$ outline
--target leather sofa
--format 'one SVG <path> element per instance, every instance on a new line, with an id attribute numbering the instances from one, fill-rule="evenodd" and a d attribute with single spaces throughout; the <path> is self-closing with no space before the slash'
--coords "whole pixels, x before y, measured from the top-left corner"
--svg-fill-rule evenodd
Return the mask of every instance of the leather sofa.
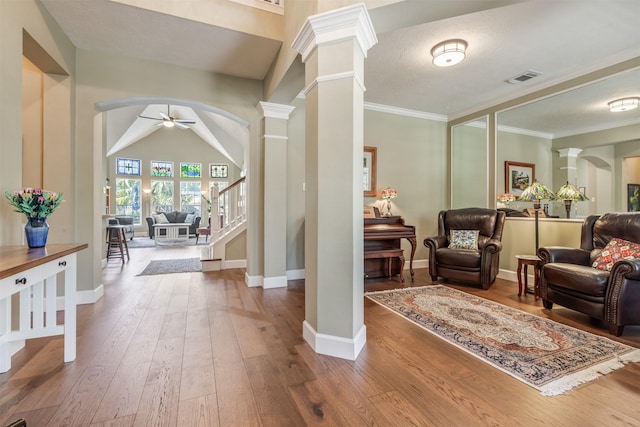
<path id="1" fill-rule="evenodd" d="M 191 213 L 178 211 L 174 211 L 170 212 L 165 212 L 163 213 L 169 222 L 170 223 L 190 223 L 189 230 L 189 235 L 196 235 L 196 231 L 200 223 L 201 217 Z M 148 227 L 149 238 L 154 239 L 154 229 L 153 225 L 157 222 L 153 214 L 151 217 L 147 217 L 146 219 Z M 187 221 L 188 214 L 193 216 L 192 221 Z"/>
<path id="2" fill-rule="evenodd" d="M 610 271 L 592 267 L 606 246 L 614 238 L 640 243 L 640 212 L 612 213 L 588 216 L 582 226 L 580 248 L 552 247 L 540 247 L 537 254 L 541 259 L 540 289 L 544 307 L 549 310 L 556 303 L 605 322 L 611 334 L 617 336 L 622 334 L 625 325 L 640 325 L 640 258 L 621 259 L 613 263 Z"/>
<path id="3" fill-rule="evenodd" d="M 132 240 L 134 236 L 134 218 L 129 216 L 117 216 L 114 218 L 108 218 L 109 225 L 120 225 L 124 226 L 125 238 L 129 240 Z"/>
<path id="4" fill-rule="evenodd" d="M 502 249 L 501 239 L 505 220 L 506 212 L 483 208 L 465 208 L 440 211 L 438 218 L 438 235 L 426 238 L 423 243 L 430 250 L 429 259 L 429 272 L 433 281 L 440 277 L 447 279 L 453 279 L 480 284 L 483 289 L 488 289 L 496 279 L 499 269 L 499 256 Z M 477 248 L 471 249 L 456 249 L 450 247 L 451 230 L 479 230 Z"/>

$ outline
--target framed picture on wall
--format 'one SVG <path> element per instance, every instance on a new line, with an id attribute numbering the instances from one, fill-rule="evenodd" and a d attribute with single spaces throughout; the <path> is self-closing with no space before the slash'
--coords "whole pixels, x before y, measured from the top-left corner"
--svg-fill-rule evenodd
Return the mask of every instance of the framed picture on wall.
<path id="1" fill-rule="evenodd" d="M 633 212 L 640 211 L 640 184 L 628 184 L 628 197 L 627 195 L 628 203 L 628 211 Z"/>
<path id="2" fill-rule="evenodd" d="M 535 164 L 518 162 L 505 161 L 505 193 L 509 193 L 518 196 L 535 181 Z"/>
<path id="3" fill-rule="evenodd" d="M 376 195 L 377 156 L 377 147 L 364 146 L 363 161 L 363 178 L 364 196 L 375 197 Z"/>

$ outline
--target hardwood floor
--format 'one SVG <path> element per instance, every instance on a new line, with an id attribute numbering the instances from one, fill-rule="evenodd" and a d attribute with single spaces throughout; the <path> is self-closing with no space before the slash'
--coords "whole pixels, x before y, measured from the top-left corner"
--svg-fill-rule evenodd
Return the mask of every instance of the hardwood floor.
<path id="1" fill-rule="evenodd" d="M 12 360 L 12 370 L 0 376 L 0 426 L 22 416 L 30 426 L 301 426 L 306 425 L 349 426 L 369 425 L 392 426 L 636 426 L 640 424 L 640 364 L 631 364 L 560 396 L 548 397 L 441 340 L 365 298 L 366 345 L 355 362 L 315 354 L 301 337 L 304 314 L 304 281 L 290 281 L 287 288 L 266 290 L 244 286 L 244 269 L 219 272 L 137 276 L 150 260 L 198 256 L 198 247 L 131 249 L 131 261 L 124 266 L 112 259 L 103 271 L 104 297 L 95 304 L 78 306 L 77 361 L 63 364 L 63 338 L 55 337 L 31 340 Z M 499 280 L 487 292 L 467 285 L 450 284 L 455 288 L 607 337 L 606 329 L 576 312 L 559 307 L 550 312 L 530 295 L 518 298 L 516 283 Z M 369 279 L 364 283 L 367 291 L 400 287 L 399 280 Z M 620 341 L 640 348 L 640 327 L 627 327 Z M 417 270 L 415 283 L 407 279 L 404 286 L 421 286 L 431 283 L 425 270 Z"/>

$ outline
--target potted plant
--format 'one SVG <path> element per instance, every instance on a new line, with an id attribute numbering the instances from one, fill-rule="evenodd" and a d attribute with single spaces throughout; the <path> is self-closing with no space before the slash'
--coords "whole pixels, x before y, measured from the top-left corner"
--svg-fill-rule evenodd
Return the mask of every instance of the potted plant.
<path id="1" fill-rule="evenodd" d="M 27 223 L 25 226 L 25 234 L 29 248 L 45 247 L 49 228 L 46 220 L 64 200 L 62 199 L 62 195 L 56 192 L 45 190 L 38 188 L 26 188 L 12 192 L 5 190 L 4 194 L 8 201 L 16 209 L 14 210 L 27 216 Z"/>

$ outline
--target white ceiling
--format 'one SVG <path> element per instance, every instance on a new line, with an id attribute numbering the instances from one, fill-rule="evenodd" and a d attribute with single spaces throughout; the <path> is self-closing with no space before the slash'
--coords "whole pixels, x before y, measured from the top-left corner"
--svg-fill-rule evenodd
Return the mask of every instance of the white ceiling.
<path id="1" fill-rule="evenodd" d="M 378 34 L 379 43 L 370 50 L 365 65 L 366 102 L 419 111 L 453 119 L 618 62 L 640 56 L 640 0 L 590 0 L 522 1 L 506 6 L 505 1 L 475 0 L 452 0 L 448 1 L 408 0 L 371 12 L 375 28 L 392 28 L 406 10 L 404 22 L 411 22 L 412 26 Z M 74 44 L 80 48 L 107 52 L 260 80 L 265 76 L 280 47 L 280 42 L 103 0 L 41 0 Z M 606 102 L 620 96 L 640 96 L 640 72 L 632 73 L 568 93 L 537 105 L 531 104 L 525 114 L 503 114 L 499 124 L 557 135 L 565 135 L 596 126 L 609 126 L 612 119 L 624 122 L 640 122 L 640 109 L 615 115 L 607 112 Z M 461 38 L 468 42 L 467 58 L 461 64 L 443 69 L 432 66 L 430 52 L 435 43 L 452 38 Z M 543 72 L 541 76 L 516 86 L 505 82 L 511 78 L 528 70 Z M 453 5 L 461 9 L 480 11 L 442 19 Z M 553 101 L 562 102 L 562 108 L 556 107 Z"/>

